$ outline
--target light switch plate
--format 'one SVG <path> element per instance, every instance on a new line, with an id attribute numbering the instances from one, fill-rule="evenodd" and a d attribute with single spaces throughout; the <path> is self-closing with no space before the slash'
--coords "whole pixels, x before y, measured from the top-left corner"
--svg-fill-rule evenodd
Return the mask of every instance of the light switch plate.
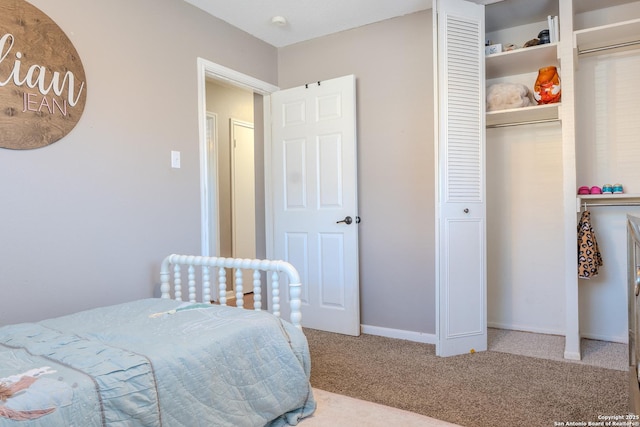
<path id="1" fill-rule="evenodd" d="M 180 162 L 180 152 L 178 151 L 171 151 L 171 167 L 174 168 L 179 168 L 181 167 Z"/>

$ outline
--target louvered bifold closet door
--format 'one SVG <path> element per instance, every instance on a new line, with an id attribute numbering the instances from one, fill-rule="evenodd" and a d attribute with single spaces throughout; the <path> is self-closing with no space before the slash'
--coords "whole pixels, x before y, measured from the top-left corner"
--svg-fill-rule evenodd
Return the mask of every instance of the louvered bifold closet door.
<path id="1" fill-rule="evenodd" d="M 445 0 L 437 2 L 438 74 L 438 111 L 439 115 L 438 156 L 438 177 L 439 181 L 438 210 L 438 336 L 437 354 L 444 356 L 487 350 L 486 309 L 486 215 L 485 189 L 484 52 L 484 7 L 461 0 Z"/>

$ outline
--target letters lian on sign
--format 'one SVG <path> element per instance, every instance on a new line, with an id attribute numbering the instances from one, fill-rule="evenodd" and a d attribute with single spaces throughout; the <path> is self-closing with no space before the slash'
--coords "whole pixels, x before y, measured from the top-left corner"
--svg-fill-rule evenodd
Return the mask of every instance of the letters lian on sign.
<path id="1" fill-rule="evenodd" d="M 63 31 L 43 12 L 23 0 L 3 0 L 0 6 L 0 148 L 21 149 L 30 149 L 43 147 L 51 144 L 66 136 L 75 126 L 83 113 L 87 91 L 84 70 L 77 51 Z"/>

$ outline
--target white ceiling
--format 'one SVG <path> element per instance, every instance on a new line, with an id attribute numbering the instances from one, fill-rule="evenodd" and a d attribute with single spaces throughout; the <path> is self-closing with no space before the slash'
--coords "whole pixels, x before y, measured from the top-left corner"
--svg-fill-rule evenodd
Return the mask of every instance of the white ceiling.
<path id="1" fill-rule="evenodd" d="M 432 0 L 183 0 L 276 47 L 281 47 L 342 31 L 431 8 Z M 486 5 L 486 32 L 522 24 L 526 22 L 545 21 L 548 14 L 558 14 L 558 0 L 468 0 L 476 3 Z M 574 0 L 575 13 L 606 7 L 603 0 Z M 287 21 L 286 25 L 278 26 L 271 23 L 274 16 L 283 16 Z M 629 1 L 627 0 L 606 0 L 606 6 L 611 6 Z"/>
<path id="2" fill-rule="evenodd" d="M 431 0 L 184 0 L 187 2 L 276 47 L 281 47 L 330 34 L 431 8 Z M 271 23 L 273 16 L 284 16 L 288 23 L 282 27 Z"/>

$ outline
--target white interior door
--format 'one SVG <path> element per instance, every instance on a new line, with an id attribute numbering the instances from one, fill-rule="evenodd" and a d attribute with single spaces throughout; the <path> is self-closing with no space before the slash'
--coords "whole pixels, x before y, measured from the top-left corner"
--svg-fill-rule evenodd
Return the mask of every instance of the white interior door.
<path id="1" fill-rule="evenodd" d="M 464 0 L 439 0 L 436 7 L 438 55 L 438 183 L 438 251 L 437 304 L 438 338 L 436 353 L 442 357 L 474 351 L 483 351 L 487 349 L 486 278 L 486 233 L 484 67 L 484 7 Z"/>
<path id="2" fill-rule="evenodd" d="M 254 150 L 254 124 L 231 119 L 230 124 L 232 151 L 231 150 L 232 168 L 232 249 L 233 257 L 252 259 L 256 258 L 255 173 Z M 243 275 L 243 293 L 253 292 L 253 279 L 251 271 L 245 271 Z"/>
<path id="3" fill-rule="evenodd" d="M 355 76 L 348 76 L 272 93 L 272 132 L 271 165 L 273 201 L 273 219 L 274 258 L 291 262 L 301 274 L 303 307 L 302 323 L 305 327 L 358 336 L 360 331 L 358 255 L 358 240 L 356 144 Z M 281 305 L 283 313 L 288 309 L 285 303 Z"/>

